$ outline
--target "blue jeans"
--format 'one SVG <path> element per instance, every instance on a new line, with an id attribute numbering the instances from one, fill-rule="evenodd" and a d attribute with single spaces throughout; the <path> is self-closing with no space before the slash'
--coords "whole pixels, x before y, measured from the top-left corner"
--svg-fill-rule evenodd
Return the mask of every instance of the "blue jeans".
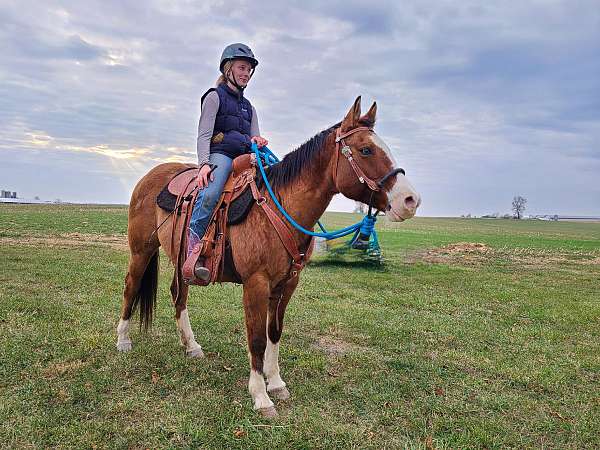
<path id="1" fill-rule="evenodd" d="M 207 186 L 199 192 L 193 208 L 189 226 L 189 241 L 188 249 L 192 249 L 202 238 L 208 226 L 210 218 L 223 190 L 223 188 L 230 174 L 232 166 L 232 159 L 225 155 L 217 153 L 211 153 L 209 157 L 209 162 L 217 167 L 212 173 L 214 180 L 209 182 Z"/>

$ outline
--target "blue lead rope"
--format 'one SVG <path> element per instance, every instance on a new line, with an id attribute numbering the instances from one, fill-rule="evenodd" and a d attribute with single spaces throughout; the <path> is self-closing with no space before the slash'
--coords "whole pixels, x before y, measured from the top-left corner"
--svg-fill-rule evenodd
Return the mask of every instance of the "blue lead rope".
<path id="1" fill-rule="evenodd" d="M 258 166 L 266 187 L 269 193 L 271 198 L 279 210 L 288 221 L 293 226 L 298 230 L 308 235 L 322 238 L 330 240 L 342 237 L 354 233 L 353 241 L 360 235 L 369 236 L 373 235 L 374 242 L 378 242 L 374 228 L 376 217 L 368 215 L 364 217 L 362 221 L 336 231 L 328 232 L 319 220 L 317 223 L 322 232 L 316 232 L 306 229 L 297 223 L 284 209 L 277 199 L 267 178 L 262 162 L 264 162 L 268 167 L 280 161 L 277 157 L 268 147 L 264 146 L 259 149 L 254 141 L 251 148 L 257 157 Z"/>
<path id="2" fill-rule="evenodd" d="M 370 236 L 374 231 L 375 224 L 376 220 L 375 216 L 371 216 L 367 215 L 367 217 L 366 215 L 361 223 L 360 232 L 361 235 Z"/>

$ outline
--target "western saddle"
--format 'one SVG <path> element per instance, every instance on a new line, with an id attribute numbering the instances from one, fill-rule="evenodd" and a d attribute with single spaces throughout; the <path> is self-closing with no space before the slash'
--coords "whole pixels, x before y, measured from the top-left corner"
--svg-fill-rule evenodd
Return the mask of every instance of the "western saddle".
<path id="1" fill-rule="evenodd" d="M 265 197 L 260 193 L 256 184 L 256 158 L 254 154 L 246 154 L 234 159 L 231 173 L 224 187 L 223 192 L 213 212 L 206 233 L 188 258 L 187 251 L 188 228 L 194 203 L 198 195 L 197 182 L 197 169 L 193 166 L 186 169 L 172 178 L 166 189 L 176 198 L 175 207 L 172 213 L 173 219 L 171 242 L 171 247 L 176 253 L 175 265 L 177 285 L 181 280 L 187 284 L 206 285 L 220 281 L 224 269 L 227 235 L 227 221 L 229 206 L 250 187 L 254 202 L 263 209 L 292 260 L 287 279 L 295 277 L 303 269 L 315 243 L 311 241 L 305 254 L 300 252 L 298 244 L 288 226 L 268 204 Z M 194 277 L 194 266 L 199 257 L 205 258 L 204 265 L 210 271 L 211 275 L 207 282 Z"/>

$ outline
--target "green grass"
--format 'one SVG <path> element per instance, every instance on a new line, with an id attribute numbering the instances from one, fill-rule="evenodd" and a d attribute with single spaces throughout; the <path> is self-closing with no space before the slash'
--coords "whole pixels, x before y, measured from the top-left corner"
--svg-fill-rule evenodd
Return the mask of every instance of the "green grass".
<path id="1" fill-rule="evenodd" d="M 14 237 L 25 236 L 34 234 L 53 235 L 64 233 L 113 234 L 127 234 L 127 206 L 121 206 L 51 205 L 22 205 L 0 204 L 0 237 Z"/>
<path id="2" fill-rule="evenodd" d="M 202 360 L 187 360 L 179 347 L 168 290 L 172 269 L 162 255 L 158 308 L 152 333 L 133 332 L 134 350 L 126 355 L 115 352 L 116 328 L 128 252 L 97 240 L 97 235 L 122 236 L 126 230 L 126 208 L 112 207 L 0 205 L 0 447 L 151 448 L 163 447 L 423 448 L 432 445 L 438 448 L 591 448 L 600 446 L 600 263 L 600 224 L 528 221 L 418 218 L 401 224 L 377 223 L 386 263 L 378 268 L 351 256 L 340 260 L 318 255 L 305 271 L 288 310 L 281 351 L 282 376 L 289 385 L 293 400 L 278 404 L 280 418 L 269 422 L 256 417 L 246 388 L 248 370 L 240 286 L 226 285 L 191 289 L 189 312 L 194 330 L 208 357 Z M 459 242 L 486 244 L 486 252 L 452 253 L 447 245 Z M 324 221 L 331 227 L 352 223 L 358 216 L 328 213 Z M 89 241 L 68 241 L 73 232 L 91 236 Z"/>

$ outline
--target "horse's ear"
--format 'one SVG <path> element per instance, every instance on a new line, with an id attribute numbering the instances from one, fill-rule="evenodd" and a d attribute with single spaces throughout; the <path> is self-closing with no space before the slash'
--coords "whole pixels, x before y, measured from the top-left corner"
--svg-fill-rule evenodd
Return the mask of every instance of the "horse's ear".
<path id="1" fill-rule="evenodd" d="M 359 121 L 361 125 L 364 125 L 372 128 L 375 124 L 376 119 L 377 105 L 375 101 L 372 105 L 366 114 L 361 117 L 360 117 Z"/>
<path id="2" fill-rule="evenodd" d="M 358 96 L 355 101 L 353 105 L 342 122 L 341 127 L 341 131 L 346 131 L 351 129 L 355 127 L 360 117 L 361 107 L 361 96 Z"/>

